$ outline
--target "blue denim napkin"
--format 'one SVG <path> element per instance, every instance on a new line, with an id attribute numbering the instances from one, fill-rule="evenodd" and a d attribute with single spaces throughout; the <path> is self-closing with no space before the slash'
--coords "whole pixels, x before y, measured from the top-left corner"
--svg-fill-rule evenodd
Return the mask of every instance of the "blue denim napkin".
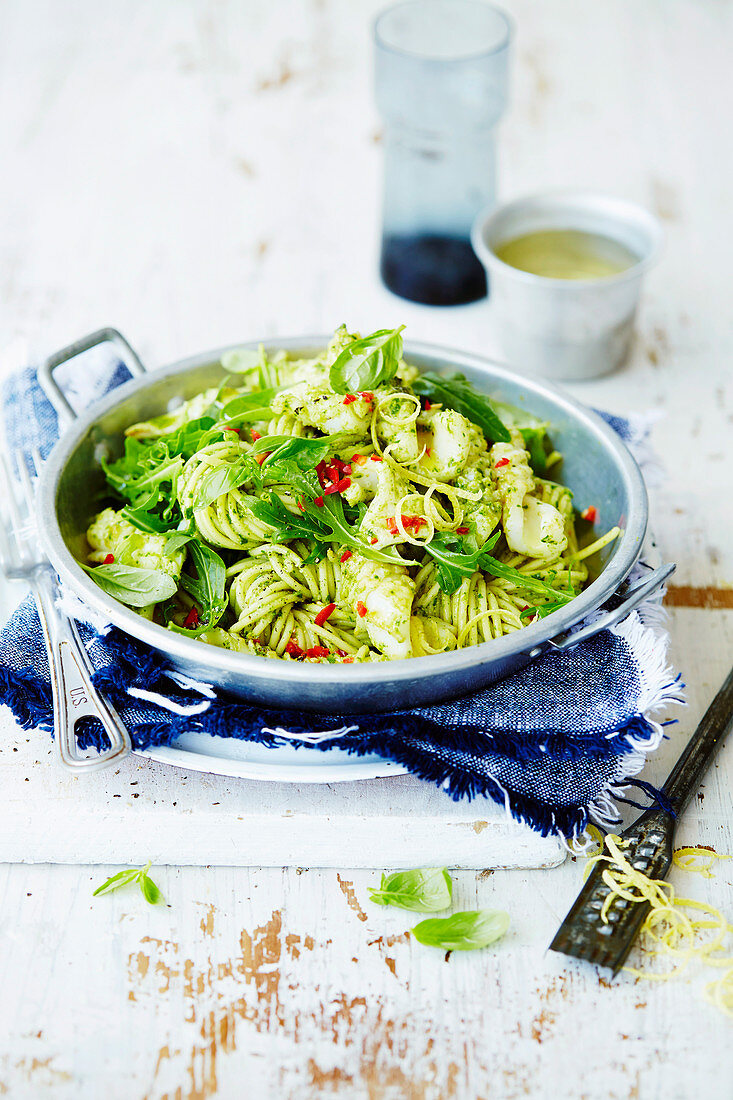
<path id="1" fill-rule="evenodd" d="M 550 652 L 528 667 L 475 694 L 451 702 L 384 715 L 310 715 L 249 704 L 176 673 L 160 654 L 106 624 L 79 622 L 96 673 L 95 681 L 124 719 L 136 749 L 172 744 L 183 731 L 197 730 L 219 737 L 234 737 L 270 746 L 297 744 L 307 753 L 337 747 L 359 755 L 374 753 L 403 765 L 412 773 L 443 788 L 453 798 L 484 796 L 503 804 L 512 815 L 542 833 L 573 837 L 582 833 L 590 819 L 610 826 L 618 821 L 617 803 L 628 785 L 649 786 L 632 780 L 665 734 L 655 714 L 669 701 L 679 701 L 680 681 L 666 663 L 667 642 L 657 597 L 619 624 L 567 652 Z M 9 706 L 21 727 L 53 731 L 53 718 L 48 665 L 35 605 L 27 598 L 0 633 L 0 702 Z M 3 392 L 9 443 L 28 451 L 38 445 L 44 458 L 59 435 L 56 414 L 38 386 L 34 370 L 28 368 L 7 380 Z M 86 372 L 69 371 L 72 404 L 83 406 L 126 379 L 126 368 L 114 361 L 85 389 Z M 644 462 L 645 432 L 639 421 L 605 418 Z M 90 727 L 77 732 L 81 747 L 99 743 L 100 734 Z M 80 603 L 76 617 L 85 615 Z"/>

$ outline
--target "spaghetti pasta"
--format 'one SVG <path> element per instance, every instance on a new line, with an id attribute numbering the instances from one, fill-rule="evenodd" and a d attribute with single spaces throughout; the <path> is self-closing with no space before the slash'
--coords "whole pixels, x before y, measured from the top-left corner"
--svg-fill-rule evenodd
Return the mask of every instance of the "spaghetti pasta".
<path id="1" fill-rule="evenodd" d="M 582 546 L 570 489 L 546 476 L 561 460 L 534 418 L 528 445 L 516 416 L 506 428 L 493 405 L 462 380 L 452 404 L 450 381 L 442 381 L 439 401 L 430 402 L 415 370 L 402 359 L 400 330 L 383 330 L 363 339 L 340 328 L 325 351 L 314 359 L 290 359 L 286 353 L 230 353 L 222 364 L 229 373 L 221 388 L 197 395 L 174 412 L 128 427 L 125 454 L 105 468 L 117 504 L 96 516 L 89 530 L 91 572 L 102 586 L 121 566 L 132 585 L 144 559 L 146 574 L 162 572 L 179 585 L 175 596 L 134 603 L 140 613 L 208 644 L 288 660 L 359 662 L 428 655 L 493 641 L 520 629 L 575 597 L 589 578 L 588 560 L 618 537 L 617 527 Z"/>

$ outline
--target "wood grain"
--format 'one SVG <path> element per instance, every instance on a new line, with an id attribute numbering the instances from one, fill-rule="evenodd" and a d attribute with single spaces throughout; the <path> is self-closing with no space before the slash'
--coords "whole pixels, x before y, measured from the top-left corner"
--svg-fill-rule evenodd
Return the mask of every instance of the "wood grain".
<path id="1" fill-rule="evenodd" d="M 733 588 L 699 587 L 672 585 L 667 588 L 665 599 L 665 605 L 672 607 L 702 608 L 710 610 L 733 609 Z"/>

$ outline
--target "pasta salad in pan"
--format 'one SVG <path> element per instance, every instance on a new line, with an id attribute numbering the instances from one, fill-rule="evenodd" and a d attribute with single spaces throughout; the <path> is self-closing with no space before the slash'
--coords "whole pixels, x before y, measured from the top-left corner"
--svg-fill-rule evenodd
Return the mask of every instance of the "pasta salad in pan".
<path id="1" fill-rule="evenodd" d="M 311 359 L 240 349 L 222 357 L 222 384 L 197 395 L 170 412 L 127 428 L 123 455 L 103 464 L 111 503 L 94 517 L 88 529 L 89 556 L 84 568 L 107 593 L 168 629 L 230 650 L 288 660 L 347 664 L 425 656 L 490 641 L 521 628 L 573 600 L 588 579 L 587 559 L 619 534 L 617 527 L 580 549 L 577 521 L 595 522 L 594 508 L 578 516 L 569 489 L 552 478 L 561 458 L 548 439 L 549 426 L 525 412 L 489 400 L 459 374 L 420 373 L 403 358 L 401 328 L 360 336 L 340 327 L 324 352 Z"/>

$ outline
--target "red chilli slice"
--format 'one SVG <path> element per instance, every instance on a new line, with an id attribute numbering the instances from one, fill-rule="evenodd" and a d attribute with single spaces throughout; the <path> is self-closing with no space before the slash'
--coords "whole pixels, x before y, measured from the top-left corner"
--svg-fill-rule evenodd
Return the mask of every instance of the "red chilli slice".
<path id="1" fill-rule="evenodd" d="M 383 461 L 382 457 L 374 454 L 373 453 L 370 457 L 371 461 L 379 462 Z"/>
<path id="2" fill-rule="evenodd" d="M 314 621 L 317 626 L 322 626 L 333 613 L 336 609 L 336 603 L 330 603 L 320 610 L 315 617 Z"/>
<path id="3" fill-rule="evenodd" d="M 324 500 L 323 496 L 319 496 L 315 498 L 314 499 L 314 503 L 319 507 L 323 507 L 324 505 Z"/>
<path id="4" fill-rule="evenodd" d="M 347 394 L 343 401 L 343 405 L 349 405 L 357 400 L 356 396 L 352 394 Z"/>
<path id="5" fill-rule="evenodd" d="M 342 563 L 346 562 L 349 558 L 353 556 L 352 551 L 346 550 L 340 558 L 340 562 Z"/>
<path id="6" fill-rule="evenodd" d="M 323 658 L 330 655 L 330 650 L 322 646 L 314 646 L 306 651 L 306 656 L 310 658 Z"/>
<path id="7" fill-rule="evenodd" d="M 378 542 L 378 538 L 375 536 L 370 539 L 370 544 L 374 545 L 375 544 Z"/>
<path id="8" fill-rule="evenodd" d="M 509 465 L 510 461 L 508 458 L 501 458 L 495 465 L 495 469 L 501 468 L 507 465 Z"/>
<path id="9" fill-rule="evenodd" d="M 365 402 L 370 403 L 373 401 L 374 396 L 373 392 L 369 391 L 362 391 L 360 395 Z"/>
<path id="10" fill-rule="evenodd" d="M 294 657 L 299 659 L 305 657 L 305 651 L 301 649 L 293 639 L 290 639 L 285 648 L 285 652 Z"/>
<path id="11" fill-rule="evenodd" d="M 262 438 L 261 433 L 257 432 L 256 430 L 252 429 L 251 434 L 253 442 L 255 442 L 261 439 Z"/>
<path id="12" fill-rule="evenodd" d="M 113 564 L 115 559 L 113 553 L 108 553 L 103 560 L 102 564 L 106 565 Z"/>
<path id="13" fill-rule="evenodd" d="M 227 426 L 223 428 L 223 430 L 232 432 L 236 434 L 239 434 L 239 429 L 231 426 Z"/>
<path id="14" fill-rule="evenodd" d="M 367 614 L 367 609 L 365 605 L 362 601 L 358 601 L 356 605 L 356 609 L 360 617 L 365 617 Z"/>
<path id="15" fill-rule="evenodd" d="M 591 523 L 596 523 L 598 516 L 598 512 L 596 506 L 588 506 L 581 514 L 581 518 Z"/>
<path id="16" fill-rule="evenodd" d="M 200 622 L 200 617 L 198 609 L 196 606 L 192 606 L 187 615 L 184 621 L 184 628 L 189 629 L 193 629 L 198 627 Z"/>
<path id="17" fill-rule="evenodd" d="M 431 402 L 426 397 L 424 407 L 426 411 L 430 410 L 432 406 Z"/>
<path id="18" fill-rule="evenodd" d="M 352 656 L 345 656 L 342 661 L 342 663 L 349 663 L 349 664 L 354 662 L 354 657 Z"/>
<path id="19" fill-rule="evenodd" d="M 273 452 L 264 452 L 263 454 L 255 456 L 258 463 L 262 466 L 265 460 Z"/>
<path id="20" fill-rule="evenodd" d="M 469 533 L 469 529 L 470 528 L 463 526 L 456 528 L 456 533 L 461 535 L 465 535 Z"/>

